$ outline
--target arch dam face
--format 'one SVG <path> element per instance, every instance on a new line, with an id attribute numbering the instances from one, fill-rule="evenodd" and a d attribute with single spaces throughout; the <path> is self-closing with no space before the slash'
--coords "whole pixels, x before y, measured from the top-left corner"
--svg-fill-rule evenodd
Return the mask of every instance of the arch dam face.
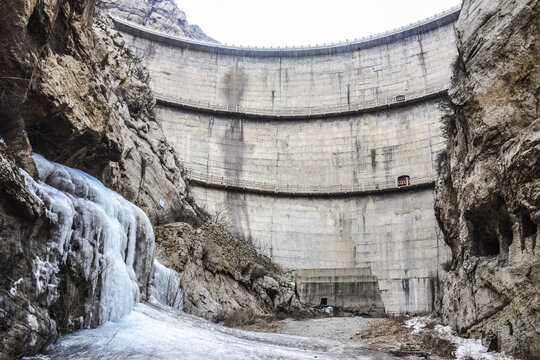
<path id="1" fill-rule="evenodd" d="M 192 193 L 199 203 L 229 219 L 237 231 L 253 241 L 260 250 L 288 269 L 327 269 L 335 274 L 338 269 L 365 269 L 377 279 L 379 293 L 387 313 L 431 311 L 438 291 L 441 264 L 449 259 L 449 250 L 443 242 L 433 211 L 435 160 L 444 143 L 441 131 L 442 107 L 451 76 L 451 64 L 456 55 L 454 24 L 460 9 L 453 9 L 429 19 L 392 32 L 347 43 L 301 48 L 261 49 L 208 44 L 159 33 L 119 19 L 114 19 L 117 28 L 133 51 L 144 61 L 151 73 L 151 85 L 157 97 L 156 116 L 184 165 L 193 186 Z"/>

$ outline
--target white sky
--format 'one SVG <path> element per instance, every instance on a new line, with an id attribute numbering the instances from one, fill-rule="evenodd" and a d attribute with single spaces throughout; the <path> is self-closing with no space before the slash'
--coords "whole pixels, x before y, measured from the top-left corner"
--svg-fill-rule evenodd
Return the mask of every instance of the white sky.
<path id="1" fill-rule="evenodd" d="M 257 46 L 276 46 L 311 45 L 350 40 L 364 36 L 379 33 L 418 21 L 460 4 L 462 0 L 292 0 L 175 0 L 180 9 L 184 11 L 190 24 L 198 24 L 207 35 L 225 44 Z"/>

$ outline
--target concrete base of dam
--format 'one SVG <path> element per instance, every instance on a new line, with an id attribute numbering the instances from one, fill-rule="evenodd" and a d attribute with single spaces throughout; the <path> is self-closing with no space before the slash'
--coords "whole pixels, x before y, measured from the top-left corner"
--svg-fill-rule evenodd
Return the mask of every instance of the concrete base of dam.
<path id="1" fill-rule="evenodd" d="M 229 191 L 222 189 L 194 185 L 191 195 L 211 213 L 217 214 L 228 221 L 239 234 L 253 242 L 258 249 L 286 268 L 292 270 L 303 269 L 368 268 L 378 280 L 378 286 L 387 314 L 424 312 L 432 310 L 437 292 L 441 264 L 447 261 L 450 255 L 449 249 L 445 246 L 435 220 L 433 208 L 433 188 L 427 188 L 377 194 L 322 198 L 297 196 L 277 197 L 270 195 Z"/>
<path id="2" fill-rule="evenodd" d="M 297 292 L 302 303 L 314 306 L 329 306 L 336 307 L 342 310 L 365 314 L 375 317 L 379 317 L 385 314 L 384 306 L 378 286 L 377 278 L 371 274 L 370 268 L 351 268 L 349 269 L 308 269 L 295 271 L 294 275 Z"/>

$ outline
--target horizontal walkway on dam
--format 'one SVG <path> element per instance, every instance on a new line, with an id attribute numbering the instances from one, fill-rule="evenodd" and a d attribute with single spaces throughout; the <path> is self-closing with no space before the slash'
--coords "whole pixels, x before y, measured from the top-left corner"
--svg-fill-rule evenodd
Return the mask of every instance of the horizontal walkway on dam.
<path id="1" fill-rule="evenodd" d="M 191 170 L 187 170 L 185 174 L 190 181 L 197 184 L 208 187 L 213 187 L 239 190 L 245 192 L 273 194 L 301 196 L 314 196 L 368 194 L 383 192 L 395 191 L 428 186 L 433 185 L 435 180 L 434 176 L 424 177 L 410 177 L 406 183 L 398 183 L 397 177 L 394 181 L 390 181 L 383 179 L 371 179 L 360 182 L 362 183 L 352 185 L 342 184 L 323 186 L 317 185 L 317 186 L 289 184 L 276 184 L 238 179 L 231 179 L 224 176 L 202 173 Z"/>
<path id="2" fill-rule="evenodd" d="M 340 105 L 319 107 L 269 108 L 248 108 L 241 106 L 231 107 L 227 105 L 213 104 L 207 101 L 196 100 L 169 96 L 162 94 L 155 94 L 157 102 L 165 105 L 199 111 L 221 114 L 237 114 L 249 117 L 291 118 L 322 117 L 339 116 L 369 111 L 373 111 L 389 107 L 411 103 L 434 97 L 442 94 L 446 94 L 450 84 L 440 84 L 421 90 L 385 98 Z"/>

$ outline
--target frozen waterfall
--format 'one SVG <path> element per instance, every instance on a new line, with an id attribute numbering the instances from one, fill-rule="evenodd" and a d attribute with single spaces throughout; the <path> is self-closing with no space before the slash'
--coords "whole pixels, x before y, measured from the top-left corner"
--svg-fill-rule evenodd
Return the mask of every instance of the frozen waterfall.
<path id="1" fill-rule="evenodd" d="M 154 272 L 153 279 L 151 284 L 154 288 L 156 292 L 156 298 L 163 304 L 182 311 L 183 303 L 183 297 L 180 285 L 180 277 L 177 272 L 162 265 L 158 260 L 154 260 Z"/>
<path id="2" fill-rule="evenodd" d="M 69 314 L 69 325 L 73 328 L 96 326 L 110 320 L 116 320 L 131 312 L 135 304 L 148 289 L 154 253 L 154 239 L 152 226 L 144 212 L 118 194 L 104 186 L 100 181 L 81 171 L 48 161 L 40 155 L 33 155 L 39 174 L 39 182 L 34 181 L 28 174 L 23 172 L 27 186 L 43 202 L 50 229 L 47 240 L 47 251 L 34 259 L 34 270 L 37 292 L 42 295 L 48 305 L 60 298 L 59 286 L 62 278 L 68 291 L 62 292 L 62 301 L 70 305 Z"/>

